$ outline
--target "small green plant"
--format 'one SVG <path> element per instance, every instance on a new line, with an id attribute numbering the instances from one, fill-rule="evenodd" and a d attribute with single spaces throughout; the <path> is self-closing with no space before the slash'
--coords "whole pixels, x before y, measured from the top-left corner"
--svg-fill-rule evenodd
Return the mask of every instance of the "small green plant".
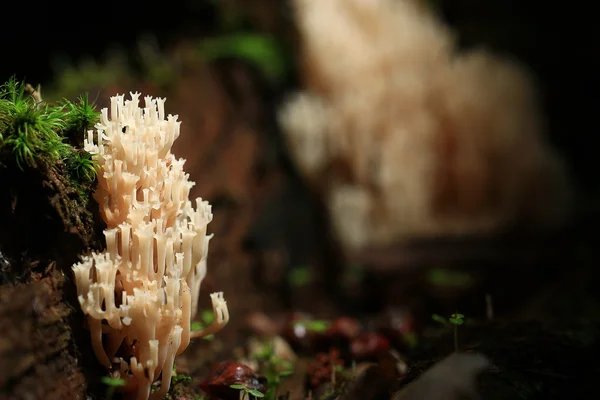
<path id="1" fill-rule="evenodd" d="M 464 314 L 455 313 L 450 315 L 449 321 L 452 325 L 453 327 L 453 331 L 454 343 L 455 351 L 458 351 L 458 328 L 459 326 L 464 324 Z"/>
<path id="2" fill-rule="evenodd" d="M 254 389 L 248 388 L 247 386 L 240 384 L 231 384 L 230 388 L 243 391 L 243 394 L 241 400 L 244 400 L 247 396 L 249 400 L 251 395 L 255 398 L 261 398 L 265 397 L 265 395 L 259 391 Z"/>
<path id="3" fill-rule="evenodd" d="M 437 314 L 432 314 L 432 319 L 437 322 L 446 326 L 451 325 L 453 331 L 454 347 L 455 351 L 458 351 L 458 327 L 465 323 L 465 318 L 463 314 L 457 313 L 452 313 L 449 318 L 446 318 Z"/>
<path id="4" fill-rule="evenodd" d="M 266 395 L 266 400 L 273 400 L 277 399 L 277 392 L 282 379 L 288 377 L 294 373 L 294 367 L 293 362 L 279 358 L 274 350 L 274 343 L 271 341 L 263 347 L 261 351 L 251 355 L 259 364 L 259 372 L 267 378 L 268 385 Z"/>
<path id="5" fill-rule="evenodd" d="M 104 384 L 108 386 L 106 395 L 106 399 L 108 400 L 112 400 L 112 399 L 117 388 L 120 387 L 124 386 L 126 382 L 125 381 L 124 379 L 108 377 L 109 376 L 104 376 L 101 380 Z"/>

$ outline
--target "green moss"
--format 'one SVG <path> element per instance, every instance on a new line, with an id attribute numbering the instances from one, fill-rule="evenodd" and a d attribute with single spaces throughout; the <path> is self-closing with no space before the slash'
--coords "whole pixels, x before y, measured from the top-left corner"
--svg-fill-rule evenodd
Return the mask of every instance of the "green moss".
<path id="1" fill-rule="evenodd" d="M 90 103 L 88 93 L 80 96 L 75 103 L 65 100 L 64 103 L 66 111 L 65 119 L 66 125 L 64 131 L 66 136 L 70 141 L 72 145 L 81 146 L 84 133 L 88 130 L 93 128 L 99 121 L 100 115 L 96 110 L 95 102 Z"/>
<path id="2" fill-rule="evenodd" d="M 54 105 L 42 101 L 39 91 L 13 78 L 0 87 L 0 168 L 11 169 L 16 167 L 19 171 L 39 170 L 48 184 L 59 192 L 60 213 L 67 226 L 80 225 L 80 217 L 89 203 L 96 179 L 96 163 L 90 154 L 80 148 L 85 131 L 93 127 L 100 119 L 94 103 L 90 103 L 87 95 L 82 95 L 75 103 L 66 100 Z"/>
<path id="3" fill-rule="evenodd" d="M 76 181 L 81 181 L 90 183 L 95 181 L 96 177 L 96 170 L 97 162 L 93 160 L 91 154 L 82 150 L 76 150 L 66 159 L 66 166 L 71 178 Z"/>
<path id="4" fill-rule="evenodd" d="M 80 96 L 77 102 L 73 103 L 66 100 L 56 105 L 51 105 L 42 101 L 39 93 L 24 83 L 13 78 L 0 87 L 0 161 L 6 166 L 11 164 L 11 160 L 22 170 L 27 167 L 36 168 L 41 160 L 53 163 L 64 161 L 77 180 L 93 181 L 95 177 L 94 164 L 90 155 L 77 149 L 86 130 L 91 128 L 99 121 L 99 114 L 95 109 L 95 104 L 89 102 L 87 95 Z"/>
<path id="5" fill-rule="evenodd" d="M 49 105 L 41 100 L 39 93 L 24 83 L 13 78 L 0 87 L 0 150 L 4 155 L 12 154 L 17 165 L 21 169 L 28 167 L 35 167 L 40 158 L 54 162 L 70 157 L 73 147 L 64 141 L 68 132 L 79 132 L 81 136 L 85 130 L 93 126 L 99 120 L 99 114 L 95 110 L 94 104 L 90 104 L 86 95 L 80 97 L 77 103 L 66 101 L 57 105 Z"/>
<path id="6" fill-rule="evenodd" d="M 17 165 L 22 171 L 25 166 L 34 167 L 40 156 L 54 162 L 66 156 L 70 150 L 70 146 L 64 142 L 60 133 L 66 126 L 63 110 L 60 106 L 52 107 L 44 103 L 22 82 L 18 82 L 13 78 L 0 87 L 0 152 L 12 154 Z"/>

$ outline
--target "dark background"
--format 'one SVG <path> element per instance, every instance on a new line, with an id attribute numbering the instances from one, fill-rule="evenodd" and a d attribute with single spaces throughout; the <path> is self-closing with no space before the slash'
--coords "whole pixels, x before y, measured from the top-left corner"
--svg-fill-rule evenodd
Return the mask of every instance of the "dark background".
<path id="1" fill-rule="evenodd" d="M 597 177 L 599 135 L 597 125 L 600 60 L 600 26 L 591 8 L 594 2 L 575 1 L 550 3 L 536 0 L 437 0 L 444 18 L 459 32 L 461 42 L 466 46 L 482 44 L 523 61 L 534 71 L 538 79 L 548 122 L 549 138 L 567 158 L 575 181 L 587 204 L 595 204 L 600 188 Z M 49 82 L 53 77 L 53 67 L 59 60 L 75 62 L 85 56 L 100 58 L 110 48 L 133 49 L 140 38 L 149 34 L 155 37 L 162 49 L 167 49 L 180 38 L 201 37 L 218 34 L 220 30 L 216 5 L 219 1 L 195 0 L 172 0 L 168 2 L 144 3 L 111 0 L 97 3 L 69 1 L 43 3 L 13 2 L 3 7 L 3 49 L 0 76 L 3 80 L 14 74 L 34 84 Z M 272 0 L 273 6 L 285 21 L 291 20 L 287 0 Z M 244 28 L 260 30 L 262 27 L 248 23 Z"/>

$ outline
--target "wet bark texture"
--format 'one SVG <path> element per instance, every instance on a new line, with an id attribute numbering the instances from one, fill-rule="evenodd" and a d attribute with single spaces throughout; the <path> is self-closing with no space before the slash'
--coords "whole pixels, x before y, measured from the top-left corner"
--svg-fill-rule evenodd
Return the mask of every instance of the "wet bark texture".
<path id="1" fill-rule="evenodd" d="M 86 387 L 85 378 L 79 367 L 73 348 L 73 335 L 68 322 L 73 309 L 65 303 L 62 296 L 64 279 L 59 272 L 55 271 L 48 276 L 31 283 L 23 283 L 12 286 L 3 285 L 0 290 L 0 330 L 3 334 L 0 338 L 0 398 L 13 399 L 67 399 L 82 398 Z"/>
<path id="2" fill-rule="evenodd" d="M 0 282 L 0 392 L 0 399 L 84 399 L 88 386 L 87 381 L 97 382 L 100 375 L 95 379 L 86 379 L 81 365 L 89 363 L 88 374 L 93 375 L 97 371 L 91 362 L 87 333 L 82 324 L 82 318 L 78 311 L 74 284 L 71 280 L 70 267 L 86 249 L 100 246 L 96 235 L 100 228 L 96 226 L 92 213 L 81 200 L 60 163 L 52 164 L 40 161 L 36 167 L 22 171 L 6 160 L 2 160 L 5 165 L 0 171 Z"/>

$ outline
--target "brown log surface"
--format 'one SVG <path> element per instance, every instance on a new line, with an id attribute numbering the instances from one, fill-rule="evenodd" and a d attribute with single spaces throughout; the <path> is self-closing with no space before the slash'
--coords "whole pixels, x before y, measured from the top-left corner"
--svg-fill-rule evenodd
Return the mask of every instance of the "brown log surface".
<path id="1" fill-rule="evenodd" d="M 0 286 L 0 364 L 0 399 L 74 399 L 85 398 L 85 377 L 78 368 L 72 349 L 72 333 L 68 323 L 68 319 L 73 310 L 64 302 L 61 287 L 63 279 L 58 271 L 49 276 L 30 284 L 6 285 Z"/>

